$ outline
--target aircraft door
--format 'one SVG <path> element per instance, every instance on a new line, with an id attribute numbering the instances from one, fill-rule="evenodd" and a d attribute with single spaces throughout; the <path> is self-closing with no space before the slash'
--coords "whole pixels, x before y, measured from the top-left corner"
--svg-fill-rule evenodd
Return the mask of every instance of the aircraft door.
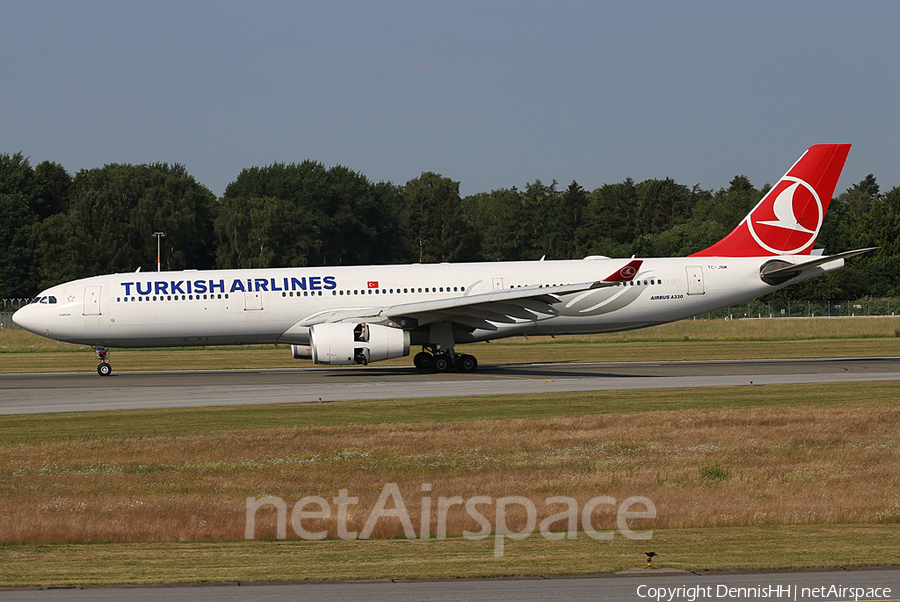
<path id="1" fill-rule="evenodd" d="M 503 290 L 503 279 L 500 277 L 494 277 L 493 280 L 493 289 L 494 291 L 498 291 Z"/>
<path id="2" fill-rule="evenodd" d="M 700 295 L 705 294 L 705 289 L 702 266 L 686 266 L 686 272 L 688 285 L 687 290 L 687 295 Z"/>
<path id="3" fill-rule="evenodd" d="M 86 286 L 84 291 L 83 314 L 85 316 L 97 316 L 101 315 L 100 306 L 101 286 Z"/>
<path id="4" fill-rule="evenodd" d="M 261 293 L 257 291 L 258 292 L 245 292 L 244 296 L 245 298 L 245 311 L 252 310 L 262 310 L 262 297 Z"/>

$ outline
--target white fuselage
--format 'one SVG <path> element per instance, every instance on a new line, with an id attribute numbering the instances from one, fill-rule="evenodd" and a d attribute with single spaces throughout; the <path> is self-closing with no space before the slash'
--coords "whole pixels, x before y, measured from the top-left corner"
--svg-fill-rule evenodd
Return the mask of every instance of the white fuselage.
<path id="1" fill-rule="evenodd" d="M 600 280 L 627 263 L 627 259 L 588 258 L 584 260 L 225 270 L 114 274 L 77 280 L 47 289 L 38 300 L 17 312 L 15 321 L 25 328 L 48 338 L 96 346 L 143 347 L 278 343 L 309 345 L 309 329 L 295 326 L 320 312 L 389 306 L 538 285 L 562 285 Z M 799 281 L 795 279 L 778 287 L 760 281 L 760 267 L 773 257 L 736 258 L 690 257 L 645 259 L 634 281 L 564 296 L 553 306 L 559 313 L 497 325 L 497 330 L 480 329 L 455 335 L 459 344 L 523 334 L 548 335 L 621 331 L 679 320 L 718 308 L 734 305 Z M 842 267 L 842 259 L 811 270 L 803 279 Z M 779 258 L 792 263 L 802 263 L 805 258 L 793 256 Z M 412 344 L 424 344 L 428 341 L 412 332 Z"/>

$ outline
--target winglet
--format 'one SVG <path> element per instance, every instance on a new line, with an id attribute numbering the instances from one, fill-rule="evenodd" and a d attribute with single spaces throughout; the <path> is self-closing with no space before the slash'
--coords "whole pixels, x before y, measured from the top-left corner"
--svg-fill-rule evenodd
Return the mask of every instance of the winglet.
<path id="1" fill-rule="evenodd" d="M 629 281 L 633 280 L 637 274 L 644 260 L 634 259 L 633 260 L 609 276 L 602 280 L 603 283 L 613 283 Z"/>

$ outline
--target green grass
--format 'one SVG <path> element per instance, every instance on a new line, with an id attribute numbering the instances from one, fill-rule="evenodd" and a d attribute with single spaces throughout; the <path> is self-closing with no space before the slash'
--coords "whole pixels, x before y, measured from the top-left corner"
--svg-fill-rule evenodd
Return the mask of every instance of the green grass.
<path id="1" fill-rule="evenodd" d="M 650 543 L 617 537 L 609 541 L 597 541 L 584 536 L 562 542 L 549 542 L 536 535 L 520 541 L 507 541 L 503 558 L 492 556 L 492 539 L 473 541 L 456 538 L 443 540 L 291 541 L 33 546 L 0 546 L 0 583 L 4 586 L 68 586 L 106 584 L 287 581 L 353 579 L 391 579 L 487 577 L 609 573 L 624 569 L 645 567 L 645 551 L 655 550 L 654 568 L 668 567 L 692 571 L 705 570 L 804 568 L 844 566 L 877 566 L 900 563 L 896 543 L 900 535 L 900 525 L 809 525 L 803 526 L 656 530 Z"/>

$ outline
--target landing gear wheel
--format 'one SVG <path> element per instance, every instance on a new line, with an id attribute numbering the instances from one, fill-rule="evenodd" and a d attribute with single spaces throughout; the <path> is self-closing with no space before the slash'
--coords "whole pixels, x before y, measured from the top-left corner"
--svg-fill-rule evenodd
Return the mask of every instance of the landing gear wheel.
<path id="1" fill-rule="evenodd" d="M 109 359 L 109 355 L 107 349 L 103 346 L 94 346 L 95 354 L 95 359 L 101 361 L 97 368 L 97 371 L 100 376 L 109 376 L 112 371 L 111 365 L 108 363 Z"/>
<path id="2" fill-rule="evenodd" d="M 433 367 L 438 372 L 445 372 L 451 368 L 451 362 L 449 358 L 443 355 L 439 355 L 434 358 Z"/>
<path id="3" fill-rule="evenodd" d="M 421 371 L 427 371 L 431 370 L 433 366 L 434 360 L 433 356 L 429 353 L 423 351 L 415 355 L 414 360 L 414 364 L 417 369 Z"/>
<path id="4" fill-rule="evenodd" d="M 469 373 L 474 372 L 477 367 L 477 359 L 471 355 L 465 354 L 460 356 L 457 362 L 457 367 L 460 372 Z"/>

